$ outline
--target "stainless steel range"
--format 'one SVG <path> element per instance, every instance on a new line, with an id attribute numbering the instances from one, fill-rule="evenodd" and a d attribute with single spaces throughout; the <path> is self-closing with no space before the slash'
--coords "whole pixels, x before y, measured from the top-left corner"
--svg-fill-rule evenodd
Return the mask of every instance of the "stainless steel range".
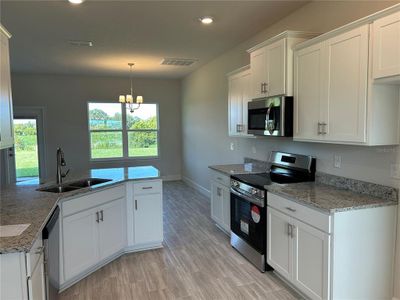
<path id="1" fill-rule="evenodd" d="M 231 176 L 231 245 L 263 272 L 273 269 L 266 262 L 266 257 L 267 241 L 266 237 L 267 211 L 267 193 L 268 185 L 275 183 L 283 184 L 310 181 L 314 181 L 315 177 L 316 159 L 310 156 L 299 155 L 280 152 L 272 152 L 270 160 L 271 164 L 271 168 L 269 172 L 256 174 L 248 174 Z"/>

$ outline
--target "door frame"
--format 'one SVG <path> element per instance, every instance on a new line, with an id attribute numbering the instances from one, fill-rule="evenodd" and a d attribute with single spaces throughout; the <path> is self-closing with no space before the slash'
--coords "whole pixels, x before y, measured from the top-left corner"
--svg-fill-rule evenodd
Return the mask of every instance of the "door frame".
<path id="1" fill-rule="evenodd" d="M 17 106 L 15 106 L 13 119 L 36 119 L 37 131 L 38 154 L 39 168 L 39 181 L 42 182 L 47 176 L 45 160 L 45 153 L 46 151 L 45 146 L 45 136 L 44 132 L 45 116 L 45 108 L 43 107 Z M 11 182 L 16 182 L 15 166 L 15 162 L 11 163 L 11 159 L 8 159 L 8 180 Z M 15 152 L 13 158 L 15 159 Z"/>

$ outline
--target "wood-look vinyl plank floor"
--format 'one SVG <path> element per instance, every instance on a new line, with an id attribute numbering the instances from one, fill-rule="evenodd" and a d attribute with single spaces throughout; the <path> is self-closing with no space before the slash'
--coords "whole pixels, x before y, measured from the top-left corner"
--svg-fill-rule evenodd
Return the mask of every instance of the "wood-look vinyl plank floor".
<path id="1" fill-rule="evenodd" d="M 123 256 L 105 266 L 58 295 L 60 300 L 67 300 L 108 299 L 112 300 L 127 299 L 149 300 L 168 299 L 205 299 L 244 299 L 293 300 L 302 298 L 271 272 L 263 273 L 259 271 L 231 247 L 227 236 L 216 227 L 210 217 L 210 200 L 182 182 L 164 182 L 164 248 L 160 249 L 129 254 Z"/>

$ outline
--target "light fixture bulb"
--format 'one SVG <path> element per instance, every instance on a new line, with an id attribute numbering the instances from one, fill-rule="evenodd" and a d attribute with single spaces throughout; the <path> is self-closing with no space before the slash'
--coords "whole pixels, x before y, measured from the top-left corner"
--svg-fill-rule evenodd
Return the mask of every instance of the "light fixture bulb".
<path id="1" fill-rule="evenodd" d="M 136 99 L 136 103 L 138 104 L 142 104 L 143 102 L 143 96 L 137 96 Z"/>
<path id="2" fill-rule="evenodd" d="M 68 2 L 70 2 L 72 4 L 80 4 L 84 2 L 86 0 L 68 0 Z"/>
<path id="3" fill-rule="evenodd" d="M 202 24 L 208 25 L 212 23 L 213 23 L 213 18 L 209 16 L 205 16 L 198 19 L 202 22 Z"/>

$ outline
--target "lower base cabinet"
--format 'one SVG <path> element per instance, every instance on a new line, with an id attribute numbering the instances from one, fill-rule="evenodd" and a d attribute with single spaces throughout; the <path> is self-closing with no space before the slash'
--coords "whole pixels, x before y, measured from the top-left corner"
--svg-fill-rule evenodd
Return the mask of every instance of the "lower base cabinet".
<path id="1" fill-rule="evenodd" d="M 211 218 L 215 221 L 218 226 L 228 233 L 230 232 L 230 190 L 229 185 L 230 181 L 230 177 L 213 171 L 213 174 L 211 184 Z"/>
<path id="2" fill-rule="evenodd" d="M 371 300 L 392 298 L 393 284 L 392 267 L 394 263 L 394 248 L 397 206 L 388 206 L 339 212 L 328 215 L 268 192 L 267 222 L 267 262 L 282 277 L 307 298 L 312 299 L 360 299 Z"/>

